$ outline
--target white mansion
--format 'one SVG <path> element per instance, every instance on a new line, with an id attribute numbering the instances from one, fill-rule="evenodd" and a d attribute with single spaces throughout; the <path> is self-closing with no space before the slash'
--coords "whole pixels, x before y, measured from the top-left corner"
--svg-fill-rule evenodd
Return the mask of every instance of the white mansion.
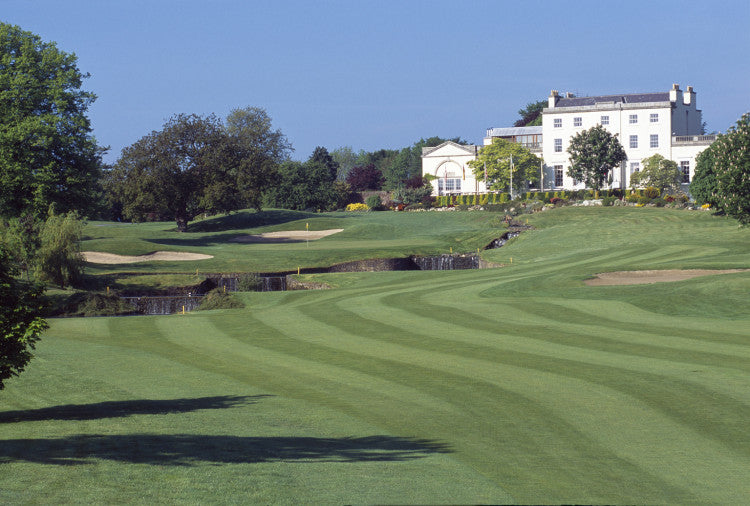
<path id="1" fill-rule="evenodd" d="M 541 186 L 543 190 L 582 189 L 583 185 L 572 180 L 566 173 L 570 164 L 567 149 L 570 138 L 579 132 L 599 124 L 617 136 L 624 148 L 628 158 L 611 177 L 611 188 L 629 188 L 631 174 L 640 169 L 640 161 L 657 153 L 676 162 L 683 172 L 685 189 L 692 178 L 697 155 L 715 140 L 715 135 L 703 135 L 701 111 L 696 107 L 696 94 L 690 85 L 684 92 L 675 83 L 668 92 L 587 97 L 561 96 L 554 89 L 550 94 L 547 107 L 542 111 L 542 127 L 489 128 L 483 141 L 486 146 L 498 137 L 522 144 L 544 160 L 540 170 L 542 177 Z M 422 149 L 422 173 L 437 176 L 433 183 L 435 195 L 467 193 L 485 193 L 487 189 L 483 180 L 475 178 L 467 162 L 476 158 L 480 146 L 446 142 L 438 146 Z"/>

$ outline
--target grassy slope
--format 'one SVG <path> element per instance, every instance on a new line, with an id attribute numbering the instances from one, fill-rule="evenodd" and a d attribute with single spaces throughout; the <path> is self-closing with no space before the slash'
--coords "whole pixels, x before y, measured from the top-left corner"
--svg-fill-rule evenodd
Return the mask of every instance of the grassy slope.
<path id="1" fill-rule="evenodd" d="M 194 272 L 197 268 L 202 272 L 267 272 L 295 269 L 299 267 L 327 266 L 342 262 L 367 258 L 403 257 L 412 254 L 432 254 L 447 253 L 452 247 L 455 252 L 475 251 L 503 233 L 505 229 L 501 215 L 488 213 L 399 213 L 391 212 L 369 213 L 332 213 L 314 214 L 274 210 L 261 213 L 244 212 L 222 218 L 195 223 L 187 233 L 177 233 L 171 223 L 126 224 L 93 222 L 87 227 L 82 249 L 129 255 L 143 254 L 161 250 L 199 252 L 214 255 L 213 259 L 190 262 L 153 262 L 115 266 L 89 266 L 89 272 L 95 274 L 106 272 Z M 285 243 L 246 244 L 227 242 L 234 237 L 278 230 L 305 230 L 308 225 L 310 230 L 344 229 L 344 231 L 316 241 Z"/>
<path id="2" fill-rule="evenodd" d="M 750 413 L 750 273 L 705 277 L 672 284 L 620 287 L 583 287 L 581 280 L 594 273 L 612 269 L 750 267 L 750 231 L 708 214 L 642 209 L 563 209 L 529 218 L 538 228 L 500 250 L 485 253 L 488 259 L 514 264 L 498 270 L 448 272 L 362 273 L 317 276 L 341 287 L 330 291 L 245 294 L 249 309 L 178 316 L 56 320 L 27 372 L 0 395 L 0 501 L 198 501 L 309 502 L 740 503 L 750 494 L 750 447 L 746 422 Z"/>

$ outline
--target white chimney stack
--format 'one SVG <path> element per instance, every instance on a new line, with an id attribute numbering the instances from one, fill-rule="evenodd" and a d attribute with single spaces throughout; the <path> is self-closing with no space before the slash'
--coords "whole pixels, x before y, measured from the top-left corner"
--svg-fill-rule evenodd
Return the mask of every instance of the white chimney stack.
<path id="1" fill-rule="evenodd" d="M 550 97 L 549 95 L 548 102 L 548 107 L 553 109 L 556 105 L 559 99 L 559 95 L 557 90 L 551 90 Z"/>

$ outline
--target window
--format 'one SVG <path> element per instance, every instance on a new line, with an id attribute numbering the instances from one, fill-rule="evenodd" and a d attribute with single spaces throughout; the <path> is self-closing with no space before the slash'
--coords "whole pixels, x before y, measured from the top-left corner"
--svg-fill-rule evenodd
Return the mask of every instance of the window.
<path id="1" fill-rule="evenodd" d="M 641 171 L 640 170 L 640 162 L 631 162 L 630 165 L 630 174 Z"/>
<path id="2" fill-rule="evenodd" d="M 601 125 L 609 125 L 609 117 L 608 115 L 605 115 L 601 116 L 601 122 L 600 120 Z"/>
<path id="3" fill-rule="evenodd" d="M 653 148 L 657 148 L 659 147 L 658 134 L 651 134 L 650 137 L 650 147 Z"/>
<path id="4" fill-rule="evenodd" d="M 636 135 L 630 135 L 629 140 L 629 148 L 634 149 L 638 148 L 638 136 Z"/>
<path id="5" fill-rule="evenodd" d="M 650 116 L 650 122 L 653 123 L 658 123 L 659 119 L 659 117 L 658 113 L 651 113 Z"/>
<path id="6" fill-rule="evenodd" d="M 450 192 L 457 192 L 461 190 L 461 178 L 442 178 L 438 180 L 438 193 L 442 194 Z"/>
<path id="7" fill-rule="evenodd" d="M 561 128 L 562 126 L 562 119 L 560 118 L 555 118 L 554 121 L 554 128 Z"/>
<path id="8" fill-rule="evenodd" d="M 574 117 L 574 126 L 577 127 L 581 127 L 582 125 L 582 117 Z"/>
<path id="9" fill-rule="evenodd" d="M 562 139 L 560 138 L 556 139 L 554 139 L 554 152 L 562 152 Z"/>
<path id="10" fill-rule="evenodd" d="M 563 166 L 561 165 L 555 165 L 554 167 L 555 187 L 562 187 L 563 185 Z"/>
<path id="11" fill-rule="evenodd" d="M 637 124 L 638 122 L 638 116 L 634 114 L 630 114 L 632 115 L 629 115 L 629 124 Z"/>
<path id="12" fill-rule="evenodd" d="M 690 181 L 690 162 L 688 161 L 682 161 L 680 162 L 680 166 L 683 176 L 683 183 L 689 183 Z"/>

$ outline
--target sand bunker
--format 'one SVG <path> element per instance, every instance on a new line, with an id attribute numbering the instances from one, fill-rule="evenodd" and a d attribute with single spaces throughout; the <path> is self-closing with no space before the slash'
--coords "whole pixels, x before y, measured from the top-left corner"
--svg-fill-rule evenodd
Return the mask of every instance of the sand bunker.
<path id="1" fill-rule="evenodd" d="M 199 260 L 213 258 L 213 256 L 209 255 L 185 252 L 177 252 L 161 251 L 139 256 L 127 256 L 108 253 L 84 251 L 82 254 L 86 262 L 101 264 L 124 264 L 151 261 L 182 261 Z"/>
<path id="2" fill-rule="evenodd" d="M 316 240 L 343 231 L 343 229 L 328 229 L 330 230 L 308 231 L 304 230 L 294 231 L 285 231 L 269 232 L 260 234 L 237 237 L 230 240 L 231 242 L 250 243 L 269 243 L 298 242 L 308 240 Z"/>
<path id="3" fill-rule="evenodd" d="M 596 274 L 596 278 L 583 281 L 586 285 L 593 286 L 627 285 L 640 284 L 647 284 L 661 282 L 675 282 L 702 276 L 731 273 L 743 272 L 749 269 L 709 270 L 689 269 L 691 270 L 655 270 L 633 271 L 620 271 Z"/>

